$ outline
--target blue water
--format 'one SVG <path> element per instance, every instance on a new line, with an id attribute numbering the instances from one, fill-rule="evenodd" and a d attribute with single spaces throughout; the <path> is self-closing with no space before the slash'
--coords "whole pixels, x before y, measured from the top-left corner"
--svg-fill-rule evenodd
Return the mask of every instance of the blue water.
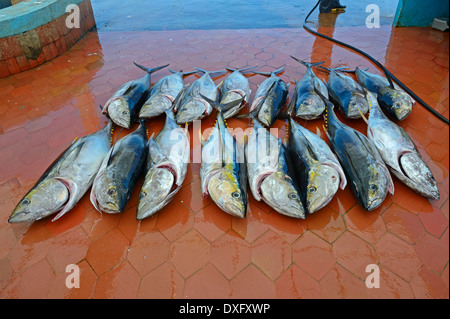
<path id="1" fill-rule="evenodd" d="M 163 1 L 147 0 L 119 1 L 111 0 L 91 0 L 97 24 L 98 30 L 111 31 L 166 30 L 213 29 L 238 29 L 261 28 L 296 28 L 301 26 L 305 17 L 315 4 L 317 0 L 220 0 L 167 0 Z M 341 3 L 347 6 L 346 19 L 340 19 L 341 26 L 358 25 L 365 25 L 365 20 L 369 13 L 365 12 L 367 4 L 377 4 L 380 9 L 380 24 L 391 24 L 397 7 L 398 0 L 341 0 Z M 313 20 L 318 15 L 318 8 L 312 18 Z"/>

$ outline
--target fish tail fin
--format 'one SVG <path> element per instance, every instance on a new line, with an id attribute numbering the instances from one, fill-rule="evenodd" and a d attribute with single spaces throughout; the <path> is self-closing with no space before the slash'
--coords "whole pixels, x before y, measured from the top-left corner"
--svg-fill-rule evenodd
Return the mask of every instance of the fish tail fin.
<path id="1" fill-rule="evenodd" d="M 176 74 L 178 73 L 181 74 L 182 77 L 187 76 L 194 74 L 198 72 L 198 69 L 197 71 L 183 72 L 182 70 L 178 71 L 179 72 L 169 69 L 170 72 Z"/>
<path id="2" fill-rule="evenodd" d="M 205 73 L 209 73 L 211 75 L 217 73 L 227 73 L 227 70 L 221 70 L 213 71 L 209 71 L 196 67 L 194 68 L 201 72 Z"/>
<path id="3" fill-rule="evenodd" d="M 316 63 L 308 62 L 304 61 L 297 58 L 291 55 L 290 57 L 294 59 L 296 61 L 304 65 L 309 68 L 310 68 L 321 65 L 321 64 L 325 63 L 325 61 L 315 62 Z"/>
<path id="4" fill-rule="evenodd" d="M 198 94 L 205 100 L 219 112 L 223 113 L 229 110 L 233 107 L 239 105 L 244 101 L 244 97 L 243 97 L 240 99 L 224 104 L 214 101 L 205 96 L 200 93 Z"/>
<path id="5" fill-rule="evenodd" d="M 329 68 L 321 66 L 318 66 L 319 69 L 327 71 L 330 73 L 334 71 L 340 71 L 345 70 L 349 67 L 344 66 L 342 67 Z"/>
<path id="6" fill-rule="evenodd" d="M 133 62 L 135 65 L 149 74 L 151 74 L 168 66 L 169 66 L 169 64 L 153 68 L 148 68 L 139 64 L 135 62 Z"/>
<path id="7" fill-rule="evenodd" d="M 252 71 L 252 73 L 266 76 L 277 75 L 283 72 L 284 72 L 285 68 L 285 66 L 283 66 L 278 69 L 274 71 L 270 72 L 264 72 Z"/>
<path id="8" fill-rule="evenodd" d="M 226 67 L 227 70 L 232 72 L 237 71 L 241 72 L 242 73 L 246 71 L 251 69 L 258 68 L 258 66 L 251 66 L 253 67 L 248 67 L 240 69 L 241 68 L 232 68 Z"/>
<path id="9" fill-rule="evenodd" d="M 370 68 L 359 69 L 361 68 L 357 67 L 353 70 L 351 70 L 341 69 L 341 70 L 346 73 L 350 73 L 354 74 L 357 73 L 358 70 L 366 71 Z"/>

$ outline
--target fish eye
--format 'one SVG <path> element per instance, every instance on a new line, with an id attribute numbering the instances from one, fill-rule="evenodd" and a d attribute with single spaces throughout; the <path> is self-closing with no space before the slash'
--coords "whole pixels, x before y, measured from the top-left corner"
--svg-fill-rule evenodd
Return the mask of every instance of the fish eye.
<path id="1" fill-rule="evenodd" d="M 23 199 L 21 203 L 22 205 L 26 205 L 30 204 L 30 200 L 28 198 L 24 198 L 26 199 Z"/>
<path id="2" fill-rule="evenodd" d="M 233 198 L 237 198 L 236 199 L 241 197 L 241 194 L 238 192 L 236 191 L 231 194 Z"/>
<path id="3" fill-rule="evenodd" d="M 128 113 L 125 109 L 123 112 L 122 110 L 122 114 L 125 115 Z"/>
<path id="4" fill-rule="evenodd" d="M 116 193 L 116 189 L 115 188 L 111 188 L 107 191 L 108 195 L 114 195 Z"/>
<path id="5" fill-rule="evenodd" d="M 376 191 L 378 190 L 378 186 L 374 184 L 371 184 L 369 188 L 371 189 L 369 190 Z"/>
<path id="6" fill-rule="evenodd" d="M 139 195 L 139 200 L 140 200 L 146 196 L 148 194 L 145 192 L 141 192 Z"/>
<path id="7" fill-rule="evenodd" d="M 308 188 L 308 192 L 311 193 L 313 193 L 317 191 L 317 188 L 314 186 L 312 186 Z"/>
<path id="8" fill-rule="evenodd" d="M 288 195 L 289 199 L 296 200 L 298 199 L 298 197 L 296 193 L 291 193 Z"/>

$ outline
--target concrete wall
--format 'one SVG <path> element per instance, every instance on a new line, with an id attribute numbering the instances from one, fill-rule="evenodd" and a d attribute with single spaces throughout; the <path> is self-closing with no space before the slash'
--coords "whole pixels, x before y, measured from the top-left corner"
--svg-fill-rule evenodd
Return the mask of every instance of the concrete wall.
<path id="1" fill-rule="evenodd" d="M 68 1 L 64 0 L 40 0 L 33 6 L 33 1 L 27 2 L 22 2 L 12 7 L 6 8 L 0 11 L 0 78 L 2 78 L 28 70 L 53 59 L 62 54 L 70 48 L 87 32 L 95 26 L 95 20 L 91 5 L 90 0 L 72 0 Z M 66 3 L 73 2 L 77 1 L 80 12 L 80 28 L 69 28 L 65 22 L 70 13 L 66 13 Z M 49 7 L 42 6 L 45 2 Z"/>
<path id="2" fill-rule="evenodd" d="M 431 26 L 432 23 L 435 17 L 449 17 L 449 4 L 448 0 L 400 0 L 394 20 L 394 26 L 415 26 L 424 27 Z"/>

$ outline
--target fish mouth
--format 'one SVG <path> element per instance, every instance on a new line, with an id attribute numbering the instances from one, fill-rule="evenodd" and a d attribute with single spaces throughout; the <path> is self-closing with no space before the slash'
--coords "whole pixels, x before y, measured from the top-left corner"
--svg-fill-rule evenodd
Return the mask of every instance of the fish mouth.
<path id="1" fill-rule="evenodd" d="M 118 206 L 118 205 L 112 202 L 106 202 L 105 205 L 98 205 L 99 208 L 100 206 L 101 211 L 102 211 L 109 214 L 116 214 L 121 212 L 121 210 Z M 98 201 L 97 204 L 99 204 Z"/>
<path id="2" fill-rule="evenodd" d="M 265 202 L 279 213 L 291 217 L 305 219 L 305 212 L 298 193 L 290 186 L 289 177 L 279 178 L 285 174 L 279 172 L 275 172 L 265 177 L 263 181 L 260 183 L 260 187 L 258 191 Z M 292 194 L 296 197 L 291 198 Z M 289 188 L 289 192 L 285 190 Z"/>
<path id="3" fill-rule="evenodd" d="M 382 198 L 377 198 L 371 201 L 368 201 L 365 206 L 365 208 L 367 211 L 371 211 L 376 209 L 377 208 L 383 203 L 384 199 Z"/>
<path id="4" fill-rule="evenodd" d="M 33 215 L 26 211 L 23 211 L 19 212 L 13 212 L 9 218 L 8 221 L 8 223 L 24 223 L 28 222 L 31 223 L 42 218 L 44 217 L 41 217 L 37 218 Z"/>
<path id="5" fill-rule="evenodd" d="M 230 215 L 241 218 L 245 218 L 246 214 L 246 211 L 236 205 L 235 205 L 231 203 L 228 203 L 223 205 L 223 210 L 230 214 Z"/>
<path id="6" fill-rule="evenodd" d="M 403 108 L 395 109 L 395 113 L 397 120 L 401 121 L 408 117 L 410 114 L 412 110 L 412 108 L 402 107 Z"/>

